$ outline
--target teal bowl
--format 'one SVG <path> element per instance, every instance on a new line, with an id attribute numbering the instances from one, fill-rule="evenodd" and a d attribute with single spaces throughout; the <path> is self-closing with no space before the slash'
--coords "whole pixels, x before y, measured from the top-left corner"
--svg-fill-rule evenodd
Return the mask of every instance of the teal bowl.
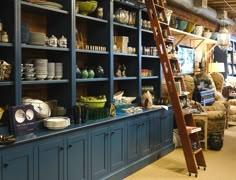
<path id="1" fill-rule="evenodd" d="M 183 31 L 184 30 L 186 29 L 188 22 L 183 20 L 179 20 L 181 21 L 178 21 L 178 26 L 177 27 L 178 29 Z"/>
<path id="2" fill-rule="evenodd" d="M 214 40 L 217 40 L 217 32 L 212 32 L 211 37 L 210 38 Z"/>
<path id="3" fill-rule="evenodd" d="M 79 8 L 78 6 L 79 14 L 86 15 L 87 15 L 95 11 L 97 7 L 97 1 L 96 1 L 90 0 L 92 1 L 77 1 Z"/>

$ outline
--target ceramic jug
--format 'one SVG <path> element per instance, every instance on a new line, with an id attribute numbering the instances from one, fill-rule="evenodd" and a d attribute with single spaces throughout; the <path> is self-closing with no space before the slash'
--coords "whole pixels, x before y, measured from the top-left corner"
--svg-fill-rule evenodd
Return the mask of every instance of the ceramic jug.
<path id="1" fill-rule="evenodd" d="M 58 46 L 61 47 L 66 48 L 67 46 L 67 37 L 66 39 L 63 35 L 59 40 L 58 38 Z"/>

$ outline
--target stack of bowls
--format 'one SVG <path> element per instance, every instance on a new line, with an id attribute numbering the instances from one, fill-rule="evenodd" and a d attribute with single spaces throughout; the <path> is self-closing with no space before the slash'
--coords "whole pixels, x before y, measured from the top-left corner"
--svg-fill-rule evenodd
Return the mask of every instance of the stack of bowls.
<path id="1" fill-rule="evenodd" d="M 50 80 L 54 79 L 55 75 L 55 63 L 53 62 L 49 62 L 48 65 L 48 70 L 47 79 Z"/>
<path id="2" fill-rule="evenodd" d="M 58 80 L 62 78 L 63 76 L 63 64 L 61 63 L 55 63 L 55 79 L 59 79 Z"/>
<path id="3" fill-rule="evenodd" d="M 37 32 L 30 32 L 29 40 L 29 44 L 36 45 L 45 45 L 46 35 L 45 33 Z"/>
<path id="4" fill-rule="evenodd" d="M 26 80 L 34 80 L 35 78 L 35 71 L 34 64 L 28 63 L 26 64 L 24 64 L 23 71 L 25 81 Z"/>
<path id="5" fill-rule="evenodd" d="M 43 79 L 47 78 L 48 70 L 48 59 L 35 59 L 35 64 L 36 74 L 36 78 L 39 80 L 45 80 Z"/>

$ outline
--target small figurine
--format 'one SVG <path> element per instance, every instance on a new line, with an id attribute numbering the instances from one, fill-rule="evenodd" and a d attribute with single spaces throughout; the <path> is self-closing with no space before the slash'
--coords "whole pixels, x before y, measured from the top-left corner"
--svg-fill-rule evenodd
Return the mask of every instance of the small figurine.
<path id="1" fill-rule="evenodd" d="M 121 77 L 122 73 L 121 69 L 121 65 L 118 65 L 117 69 L 116 67 L 115 76 L 117 77 Z"/>
<path id="2" fill-rule="evenodd" d="M 121 68 L 121 75 L 122 77 L 126 77 L 126 66 L 123 64 Z"/>

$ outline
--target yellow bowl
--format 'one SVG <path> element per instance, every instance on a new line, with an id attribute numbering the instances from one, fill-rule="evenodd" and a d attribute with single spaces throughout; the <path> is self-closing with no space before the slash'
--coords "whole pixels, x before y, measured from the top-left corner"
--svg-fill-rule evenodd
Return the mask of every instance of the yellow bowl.
<path id="1" fill-rule="evenodd" d="M 97 1 L 93 1 L 94 0 L 90 1 L 78 1 L 79 7 L 79 13 L 83 15 L 87 15 L 95 11 L 97 7 Z"/>
<path id="2" fill-rule="evenodd" d="M 87 104 L 89 108 L 93 109 L 104 108 L 106 101 L 107 100 L 93 101 L 87 101 L 81 100 L 81 102 Z"/>

